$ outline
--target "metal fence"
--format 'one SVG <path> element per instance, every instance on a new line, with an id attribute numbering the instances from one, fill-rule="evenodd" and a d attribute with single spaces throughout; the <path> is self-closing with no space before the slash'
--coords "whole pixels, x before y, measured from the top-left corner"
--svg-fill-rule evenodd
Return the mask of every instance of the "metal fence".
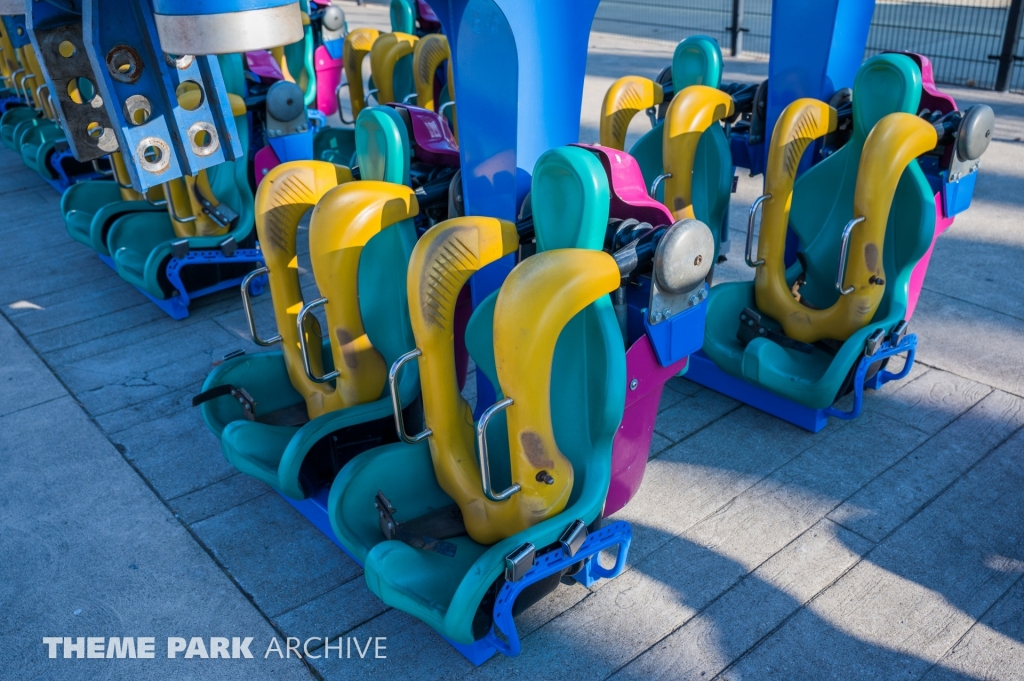
<path id="1" fill-rule="evenodd" d="M 1021 34 L 1024 0 L 877 0 L 864 57 L 888 50 L 911 50 L 931 58 L 938 83 L 1024 92 L 1024 38 Z M 676 42 L 696 32 L 716 38 L 726 52 L 767 59 L 770 44 L 771 0 L 602 0 L 594 24 L 594 30 L 629 35 L 644 39 Z"/>

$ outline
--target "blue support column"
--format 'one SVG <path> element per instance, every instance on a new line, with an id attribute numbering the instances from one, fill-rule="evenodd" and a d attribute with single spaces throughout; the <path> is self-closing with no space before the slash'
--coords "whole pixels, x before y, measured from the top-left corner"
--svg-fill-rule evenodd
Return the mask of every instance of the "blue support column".
<path id="1" fill-rule="evenodd" d="M 775 124 L 785 107 L 797 99 L 806 97 L 828 101 L 837 90 L 853 86 L 855 76 L 862 63 L 875 2 L 871 0 L 774 0 L 772 7 L 768 103 L 765 145 L 769 142 Z M 805 156 L 803 169 L 808 162 Z"/>
<path id="2" fill-rule="evenodd" d="M 534 164 L 546 150 L 578 141 L 580 113 L 589 34 L 599 0 L 552 1 L 543 0 L 428 0 L 441 22 L 452 52 L 466 214 L 514 220 L 527 191 Z M 481 270 L 471 281 L 474 306 L 499 287 L 516 262 L 511 255 Z M 494 390 L 478 372 L 478 405 L 488 406 L 493 400 Z"/>

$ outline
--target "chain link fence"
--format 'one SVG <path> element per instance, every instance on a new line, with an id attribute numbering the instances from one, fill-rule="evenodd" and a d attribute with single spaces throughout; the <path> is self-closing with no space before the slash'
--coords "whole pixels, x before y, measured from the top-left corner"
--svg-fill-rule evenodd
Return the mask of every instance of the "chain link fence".
<path id="1" fill-rule="evenodd" d="M 933 63 L 936 80 L 940 83 L 1024 93 L 1024 38 L 1021 34 L 1022 0 L 877 0 L 864 57 L 890 50 L 907 50 L 927 55 Z M 717 39 L 725 52 L 766 59 L 770 50 L 771 0 L 603 0 L 598 9 L 593 30 L 634 36 L 643 39 L 676 42 L 692 34 L 705 34 Z"/>

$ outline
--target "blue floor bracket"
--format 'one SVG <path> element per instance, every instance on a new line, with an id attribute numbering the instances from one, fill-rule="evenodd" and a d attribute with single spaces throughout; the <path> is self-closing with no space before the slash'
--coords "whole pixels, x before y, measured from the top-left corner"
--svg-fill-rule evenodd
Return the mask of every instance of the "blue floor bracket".
<path id="1" fill-rule="evenodd" d="M 854 419 L 862 412 L 864 388 L 877 390 L 886 383 L 904 378 L 912 368 L 916 352 L 917 338 L 915 334 L 906 334 L 894 345 L 887 338 L 872 355 L 860 357 L 854 377 L 853 384 L 854 404 L 849 411 L 842 410 L 833 405 L 823 409 L 816 409 L 793 401 L 725 372 L 701 351 L 690 356 L 687 378 L 696 383 L 763 411 L 811 432 L 817 433 L 825 427 L 830 416 L 846 420 Z M 866 378 L 869 368 L 877 362 L 902 353 L 908 354 L 905 364 L 899 374 L 880 370 L 870 378 Z"/>
<path id="2" fill-rule="evenodd" d="M 494 622 L 507 641 L 498 636 L 493 627 L 487 636 L 470 644 L 463 644 L 442 636 L 449 644 L 477 667 L 499 652 L 512 656 L 520 652 L 521 646 L 512 616 L 512 608 L 516 598 L 527 587 L 553 574 L 582 561 L 583 565 L 573 578 L 588 587 L 600 579 L 617 577 L 624 569 L 632 536 L 631 527 L 626 521 L 618 521 L 589 534 L 577 553 L 571 556 L 560 548 L 539 556 L 530 570 L 518 582 L 506 582 L 502 587 L 494 605 Z M 296 500 L 281 494 L 284 499 L 362 568 L 362 564 L 342 545 L 334 533 L 328 514 L 329 487 L 323 487 L 306 500 Z M 615 564 L 610 568 L 603 567 L 598 560 L 600 552 L 618 546 Z"/>
<path id="3" fill-rule="evenodd" d="M 170 258 L 165 271 L 168 280 L 175 289 L 175 294 L 165 299 L 161 299 L 138 287 L 134 287 L 157 306 L 175 320 L 181 320 L 189 317 L 189 305 L 192 299 L 211 294 L 215 292 L 239 286 L 244 276 L 222 280 L 213 285 L 192 291 L 187 291 L 181 279 L 181 272 L 185 267 L 250 262 L 260 266 L 264 264 L 262 252 L 259 248 L 245 249 L 239 248 L 230 256 L 225 255 L 218 249 L 191 251 L 182 258 Z M 262 294 L 266 287 L 266 275 L 253 278 L 249 286 L 249 293 L 254 296 Z M 116 271 L 115 263 L 111 257 L 100 254 L 100 259 Z"/>

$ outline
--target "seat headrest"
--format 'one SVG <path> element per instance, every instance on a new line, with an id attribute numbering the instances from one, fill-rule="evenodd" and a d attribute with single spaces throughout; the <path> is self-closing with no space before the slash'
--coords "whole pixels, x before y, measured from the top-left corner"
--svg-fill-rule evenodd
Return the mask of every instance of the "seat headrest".
<path id="1" fill-rule="evenodd" d="M 531 201 L 538 251 L 566 248 L 602 249 L 609 215 L 609 190 L 607 177 L 599 159 L 593 153 L 578 147 L 562 147 L 547 151 L 539 159 L 534 170 L 531 194 Z"/>
<path id="2" fill-rule="evenodd" d="M 922 77 L 920 68 L 910 56 L 889 53 L 877 55 L 867 60 L 858 71 L 854 83 L 852 104 L 853 108 L 854 136 L 858 137 L 861 144 L 876 124 L 886 115 L 898 112 L 917 114 L 922 91 Z"/>
<path id="3" fill-rule="evenodd" d="M 377 106 L 362 110 L 356 120 L 355 129 L 356 153 L 361 179 L 389 182 L 397 184 L 408 185 L 410 181 L 409 138 L 405 123 L 397 112 L 389 107 Z"/>
<path id="4" fill-rule="evenodd" d="M 677 93 L 691 85 L 703 85 L 714 88 L 719 87 L 723 68 L 723 60 L 720 46 L 716 40 L 708 36 L 696 35 L 689 37 L 678 44 L 674 52 L 672 63 L 673 90 Z"/>

